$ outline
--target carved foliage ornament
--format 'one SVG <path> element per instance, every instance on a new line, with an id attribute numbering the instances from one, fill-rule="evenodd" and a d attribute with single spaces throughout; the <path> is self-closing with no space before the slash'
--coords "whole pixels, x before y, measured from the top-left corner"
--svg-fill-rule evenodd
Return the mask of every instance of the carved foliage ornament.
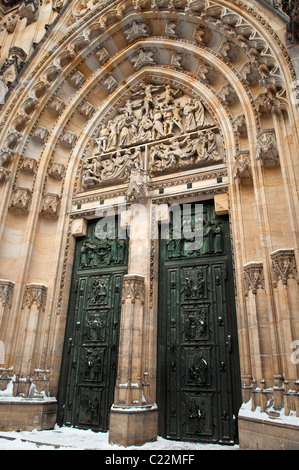
<path id="1" fill-rule="evenodd" d="M 45 307 L 47 296 L 47 287 L 41 284 L 36 284 L 32 283 L 34 284 L 27 284 L 25 290 L 23 302 L 23 308 L 27 307 L 27 308 L 31 309 L 32 305 L 36 305 L 39 310 L 44 309 Z"/>
<path id="2" fill-rule="evenodd" d="M 272 269 L 273 283 L 274 287 L 277 287 L 279 281 L 281 280 L 283 285 L 286 286 L 289 278 L 297 279 L 297 283 L 298 283 L 296 262 L 295 258 L 294 249 L 281 249 L 271 253 L 270 255 L 272 262 Z"/>
<path id="3" fill-rule="evenodd" d="M 261 166 L 268 167 L 279 165 L 279 153 L 278 153 L 276 137 L 274 129 L 267 129 L 269 130 L 264 130 L 259 133 L 257 137 L 256 159 L 260 162 Z"/>
<path id="4" fill-rule="evenodd" d="M 6 305 L 11 306 L 12 302 L 13 295 L 14 289 L 14 283 L 10 281 L 0 279 L 0 301 L 4 307 Z"/>
<path id="5" fill-rule="evenodd" d="M 250 157 L 250 152 L 248 151 L 239 151 L 235 157 L 235 162 L 233 172 L 233 176 L 239 183 L 244 184 L 252 184 L 253 181 L 252 176 L 252 171 Z"/>
<path id="6" fill-rule="evenodd" d="M 264 289 L 263 262 L 250 262 L 243 266 L 244 276 L 244 288 L 246 297 L 251 289 L 252 294 L 257 294 L 257 289 L 260 288 Z"/>
<path id="7" fill-rule="evenodd" d="M 126 300 L 130 300 L 134 304 L 137 299 L 140 300 L 141 304 L 144 305 L 145 295 L 145 285 L 143 276 L 135 275 L 125 275 L 123 281 L 122 302 L 123 304 Z"/>

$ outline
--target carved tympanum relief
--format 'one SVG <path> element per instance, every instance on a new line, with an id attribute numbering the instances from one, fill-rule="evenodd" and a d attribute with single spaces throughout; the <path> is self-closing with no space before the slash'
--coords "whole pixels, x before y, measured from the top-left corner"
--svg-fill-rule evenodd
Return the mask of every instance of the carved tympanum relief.
<path id="1" fill-rule="evenodd" d="M 131 98 L 126 100 L 114 117 L 109 119 L 107 123 L 101 125 L 95 142 L 96 146 L 93 156 L 86 158 L 83 164 L 82 173 L 82 187 L 86 190 L 118 180 L 130 180 L 132 173 L 143 171 L 151 177 L 164 172 L 173 172 L 194 167 L 209 165 L 223 161 L 219 131 L 213 119 L 200 99 L 187 96 L 181 89 L 168 85 L 159 85 L 143 83 L 139 89 L 131 93 Z"/>

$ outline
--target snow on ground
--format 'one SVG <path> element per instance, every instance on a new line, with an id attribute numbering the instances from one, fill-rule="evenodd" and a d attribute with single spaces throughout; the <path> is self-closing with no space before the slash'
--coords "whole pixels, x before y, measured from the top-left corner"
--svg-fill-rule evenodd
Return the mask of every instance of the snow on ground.
<path id="1" fill-rule="evenodd" d="M 85 430 L 68 427 L 59 427 L 56 425 L 54 430 L 44 431 L 40 431 L 0 432 L 0 450 L 99 450 L 116 452 L 121 451 L 139 450 L 152 451 L 158 450 L 169 451 L 177 450 L 184 451 L 217 450 L 237 450 L 240 448 L 236 445 L 230 446 L 226 445 L 195 443 L 168 440 L 158 437 L 157 442 L 147 443 L 142 446 L 126 447 L 120 447 L 116 445 L 112 445 L 108 443 L 108 433 L 94 432 L 90 430 Z"/>

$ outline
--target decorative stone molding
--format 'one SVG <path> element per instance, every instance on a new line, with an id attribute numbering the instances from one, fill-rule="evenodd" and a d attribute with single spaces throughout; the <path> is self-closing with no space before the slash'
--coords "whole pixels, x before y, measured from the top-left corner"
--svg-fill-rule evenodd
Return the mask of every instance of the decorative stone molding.
<path id="1" fill-rule="evenodd" d="M 168 37 L 173 38 L 177 38 L 178 36 L 176 32 L 176 28 L 177 24 L 176 22 L 171 22 L 167 21 L 165 25 L 165 33 Z"/>
<path id="2" fill-rule="evenodd" d="M 212 30 L 206 27 L 201 27 L 194 30 L 193 39 L 200 44 L 205 45 L 205 46 L 211 41 L 212 37 Z"/>
<path id="3" fill-rule="evenodd" d="M 21 4 L 18 10 L 19 11 L 20 19 L 26 18 L 27 20 L 27 25 L 29 25 L 36 21 L 38 17 L 39 7 L 39 2 L 36 0 L 24 0 Z"/>
<path id="4" fill-rule="evenodd" d="M 60 135 L 59 140 L 61 144 L 67 148 L 72 148 L 74 147 L 77 140 L 77 137 L 73 132 L 64 130 Z"/>
<path id="5" fill-rule="evenodd" d="M 125 37 L 126 36 L 127 43 L 131 43 L 137 39 L 144 37 L 148 37 L 149 35 L 145 24 L 140 22 L 134 21 L 124 30 Z"/>
<path id="6" fill-rule="evenodd" d="M 279 165 L 279 157 L 276 138 L 275 131 L 274 129 L 267 129 L 269 130 L 264 130 L 259 133 L 257 137 L 256 159 L 260 162 L 261 166 L 267 167 L 271 167 Z"/>
<path id="7" fill-rule="evenodd" d="M 27 188 L 19 187 L 14 190 L 12 194 L 10 208 L 9 206 L 10 211 L 15 213 L 18 214 L 24 215 L 28 214 L 31 202 L 32 196 L 32 191 Z"/>
<path id="8" fill-rule="evenodd" d="M 1 302 L 3 306 L 7 305 L 11 307 L 13 296 L 14 291 L 15 283 L 11 282 L 12 281 L 0 279 L 0 302 Z"/>
<path id="9" fill-rule="evenodd" d="M 133 305 L 138 298 L 143 306 L 145 297 L 145 286 L 144 277 L 139 275 L 131 275 L 129 274 L 124 276 L 123 281 L 122 299 L 122 303 L 125 303 L 126 300 L 130 300 Z"/>
<path id="10" fill-rule="evenodd" d="M 211 65 L 207 64 L 201 64 L 198 69 L 197 71 L 197 75 L 203 80 L 209 83 L 213 82 L 216 77 L 217 73 L 216 71 Z"/>
<path id="11" fill-rule="evenodd" d="M 0 184 L 1 184 L 5 183 L 8 179 L 11 173 L 12 172 L 8 169 L 0 167 Z"/>
<path id="12" fill-rule="evenodd" d="M 34 131 L 32 137 L 36 142 L 43 144 L 45 143 L 48 137 L 49 133 L 49 131 L 45 128 L 41 126 L 38 126 Z"/>
<path id="13" fill-rule="evenodd" d="M 258 288 L 264 289 L 265 285 L 264 283 L 263 266 L 263 262 L 249 262 L 243 266 L 244 278 L 244 290 L 245 296 L 248 296 L 250 290 L 255 296 Z"/>
<path id="14" fill-rule="evenodd" d="M 108 60 L 110 56 L 107 50 L 103 47 L 97 51 L 95 52 L 95 56 L 96 56 L 100 64 L 101 65 L 102 65 Z"/>
<path id="15" fill-rule="evenodd" d="M 51 193 L 47 193 L 43 198 L 42 202 L 41 211 L 41 216 L 44 218 L 48 219 L 53 220 L 57 219 L 59 215 L 60 205 L 60 196 L 56 194 Z"/>
<path id="16" fill-rule="evenodd" d="M 57 116 L 60 115 L 64 108 L 65 108 L 65 104 L 60 98 L 56 97 L 50 102 L 49 107 L 49 109 L 51 113 Z"/>
<path id="17" fill-rule="evenodd" d="M 77 71 L 69 77 L 69 80 L 72 85 L 73 86 L 78 89 L 85 83 L 86 79 L 84 75 L 81 72 Z"/>
<path id="18" fill-rule="evenodd" d="M 86 101 L 79 105 L 77 109 L 79 113 L 80 114 L 86 118 L 89 119 L 91 118 L 95 111 L 94 107 L 88 102 Z"/>
<path id="19" fill-rule="evenodd" d="M 182 54 L 174 53 L 171 58 L 171 65 L 177 69 L 182 70 L 183 68 L 181 64 L 181 62 L 183 58 Z"/>
<path id="20" fill-rule="evenodd" d="M 134 63 L 134 67 L 137 71 L 144 67 L 148 65 L 154 65 L 153 52 L 152 50 L 148 49 L 140 49 L 137 53 L 132 56 L 131 61 L 132 62 Z"/>
<path id="21" fill-rule="evenodd" d="M 15 151 L 10 149 L 4 148 L 0 150 L 0 166 L 4 165 L 7 162 L 15 156 Z"/>
<path id="22" fill-rule="evenodd" d="M 281 280 L 283 285 L 287 286 L 288 279 L 291 278 L 296 279 L 298 284 L 297 270 L 295 256 L 293 248 L 289 249 L 280 249 L 270 253 L 270 257 L 272 261 L 272 275 L 274 288 L 278 286 L 278 282 Z"/>
<path id="23" fill-rule="evenodd" d="M 62 164 L 57 162 L 53 162 L 49 170 L 49 176 L 57 180 L 61 180 L 63 177 L 65 173 L 65 166 Z"/>
<path id="24" fill-rule="evenodd" d="M 245 116 L 244 114 L 241 114 L 237 116 L 234 121 L 234 126 L 240 138 L 241 137 L 247 137 L 247 128 Z"/>
<path id="25" fill-rule="evenodd" d="M 261 77 L 259 72 L 257 68 L 251 63 L 245 63 L 240 70 L 240 72 L 241 76 L 246 83 L 250 86 L 256 85 L 259 81 Z"/>
<path id="26" fill-rule="evenodd" d="M 225 41 L 220 45 L 219 52 L 222 56 L 230 61 L 231 61 L 235 60 L 239 53 L 239 50 L 237 46 L 232 42 Z"/>
<path id="27" fill-rule="evenodd" d="M 26 284 L 24 296 L 23 300 L 23 304 L 22 308 L 28 307 L 29 309 L 35 304 L 39 310 L 44 310 L 46 302 L 47 296 L 47 287 L 41 284 L 31 283 L 30 284 Z"/>
<path id="28" fill-rule="evenodd" d="M 233 87 L 229 84 L 230 85 L 224 85 L 219 92 L 219 95 L 224 102 L 226 102 L 227 105 L 230 106 L 236 103 L 238 99 L 238 96 Z"/>
<path id="29" fill-rule="evenodd" d="M 6 17 L 1 25 L 1 26 L 5 26 L 4 27 L 8 33 L 13 33 L 14 31 L 19 18 L 18 18 L 17 14 L 13 13 Z"/>
<path id="30" fill-rule="evenodd" d="M 37 169 L 37 162 L 34 158 L 28 157 L 24 157 L 21 162 L 20 169 L 23 173 L 35 174 Z"/>
<path id="31" fill-rule="evenodd" d="M 111 75 L 107 75 L 102 81 L 102 83 L 106 90 L 110 93 L 115 90 L 117 86 L 117 82 L 113 76 Z"/>
<path id="32" fill-rule="evenodd" d="M 239 183 L 244 184 L 252 184 L 253 180 L 252 176 L 252 172 L 250 156 L 250 152 L 248 151 L 239 151 L 235 157 L 235 163 L 233 171 L 233 178 L 237 180 L 238 180 Z"/>

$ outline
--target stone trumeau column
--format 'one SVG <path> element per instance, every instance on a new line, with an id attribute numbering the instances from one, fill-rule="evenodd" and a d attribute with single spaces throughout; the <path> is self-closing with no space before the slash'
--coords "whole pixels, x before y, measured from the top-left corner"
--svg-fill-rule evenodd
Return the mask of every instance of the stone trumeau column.
<path id="1" fill-rule="evenodd" d="M 153 312 L 149 304 L 151 257 L 152 244 L 150 234 L 151 227 L 150 218 L 150 204 L 133 204 L 125 223 L 130 223 L 130 250 L 128 268 L 128 274 L 124 276 L 123 287 L 118 360 L 118 369 L 113 406 L 110 412 L 109 442 L 123 446 L 140 445 L 157 439 L 158 414 L 155 399 L 155 391 L 149 396 L 150 383 L 153 378 L 153 364 L 149 364 L 148 357 L 156 354 L 151 350 L 154 348 L 153 329 L 154 322 L 152 318 Z"/>

